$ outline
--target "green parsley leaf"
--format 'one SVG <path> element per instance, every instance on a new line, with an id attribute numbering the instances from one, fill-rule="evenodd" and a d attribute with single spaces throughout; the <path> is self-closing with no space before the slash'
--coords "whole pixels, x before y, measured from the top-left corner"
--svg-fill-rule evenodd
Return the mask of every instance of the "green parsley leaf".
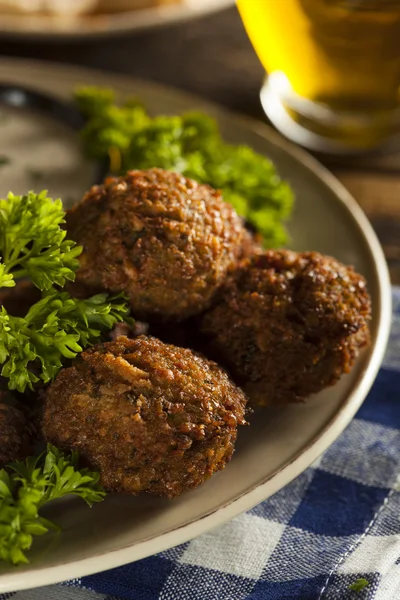
<path id="1" fill-rule="evenodd" d="M 95 114 L 102 113 L 107 108 L 113 104 L 115 100 L 115 95 L 113 89 L 99 88 L 91 86 L 81 86 L 77 92 L 76 97 L 76 102 L 81 113 L 86 116 L 92 116 Z"/>
<path id="2" fill-rule="evenodd" d="M 290 215 L 293 204 L 293 194 L 288 184 L 281 180 L 272 162 L 267 158 L 244 146 L 234 146 L 224 143 L 215 120 L 201 112 L 192 112 L 177 116 L 158 116 L 151 118 L 139 101 L 132 100 L 121 105 L 116 105 L 112 91 L 100 88 L 79 88 L 75 94 L 75 100 L 88 121 L 82 132 L 85 155 L 98 160 L 110 159 L 110 169 L 122 174 L 130 169 L 145 169 L 156 167 L 179 172 L 188 177 L 222 190 L 224 199 L 232 204 L 238 213 L 256 228 L 263 235 L 265 247 L 281 246 L 288 240 L 284 222 Z"/>
<path id="3" fill-rule="evenodd" d="M 360 578 L 350 585 L 348 589 L 352 591 L 359 592 L 366 588 L 368 585 L 369 587 L 369 582 L 364 578 Z"/>
<path id="4" fill-rule="evenodd" d="M 71 241 L 65 240 L 66 232 L 61 229 L 65 214 L 60 200 L 53 201 L 44 191 L 38 194 L 30 192 L 25 196 L 16 196 L 10 193 L 7 200 L 0 200 L 0 287 L 13 287 L 17 277 L 29 277 L 42 292 L 42 298 L 31 307 L 25 318 L 11 316 L 4 306 L 0 307 L 0 363 L 1 375 L 8 380 L 9 389 L 24 392 L 26 388 L 32 388 L 39 380 L 46 384 L 55 377 L 66 359 L 72 359 L 87 346 L 96 343 L 100 337 L 128 315 L 128 307 L 123 296 L 108 297 L 105 293 L 83 300 L 72 298 L 69 293 L 55 289 L 54 285 L 62 288 L 67 281 L 73 281 L 79 264 L 77 259 L 82 249 Z"/>
<path id="5" fill-rule="evenodd" d="M 6 199 L 0 199 L 0 254 L 2 258 L 4 272 L 12 275 L 16 278 L 29 277 L 40 290 L 47 290 L 53 285 L 65 286 L 66 281 L 73 281 L 79 264 L 77 258 L 82 250 L 72 241 L 65 240 L 66 232 L 60 228 L 65 221 L 61 200 L 53 200 L 47 196 L 47 192 L 43 191 L 38 194 L 31 192 L 24 196 L 17 196 L 10 193 Z"/>
<path id="6" fill-rule="evenodd" d="M 128 308 L 123 296 L 116 296 L 108 298 L 106 294 L 100 294 L 85 300 L 74 299 L 66 292 L 62 292 L 52 289 L 43 294 L 42 299 L 32 306 L 25 318 L 10 316 L 3 306 L 0 311 L 0 361 L 2 365 L 1 375 L 8 379 L 8 388 L 23 392 L 27 387 L 31 389 L 40 380 L 47 383 L 55 377 L 63 365 L 64 359 L 72 359 L 84 348 L 98 341 L 102 334 L 108 331 L 117 323 L 125 319 L 128 314 Z"/>
<path id="7" fill-rule="evenodd" d="M 24 461 L 12 463 L 5 468 L 0 470 L 0 560 L 16 565 L 29 562 L 26 553 L 31 547 L 34 537 L 46 534 L 51 530 L 58 531 L 58 526 L 40 515 L 39 510 L 45 505 L 53 500 L 69 495 L 73 495 L 81 498 L 90 506 L 103 500 L 105 496 L 105 492 L 99 484 L 99 474 L 88 469 L 78 469 L 78 455 L 75 451 L 71 455 L 66 455 L 55 447 L 49 444 L 46 452 L 37 457 L 29 457 Z"/>
<path id="8" fill-rule="evenodd" d="M 13 275 L 6 272 L 6 266 L 2 263 L 0 261 L 0 288 L 5 287 L 14 287 L 15 283 Z"/>

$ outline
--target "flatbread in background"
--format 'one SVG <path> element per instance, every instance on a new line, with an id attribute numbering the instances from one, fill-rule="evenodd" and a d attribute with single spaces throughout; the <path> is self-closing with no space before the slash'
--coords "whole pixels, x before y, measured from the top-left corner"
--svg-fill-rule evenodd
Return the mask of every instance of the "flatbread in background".
<path id="1" fill-rule="evenodd" d="M 24 15 L 29 14 L 45 13 L 53 15 L 68 16 L 73 16 L 93 11 L 98 3 L 98 0 L 12 0 L 0 0 L 0 12 L 7 13 L 19 13 Z"/>
<path id="2" fill-rule="evenodd" d="M 0 0 L 0 13 L 17 13 L 22 15 L 37 14 L 48 14 L 54 16 L 68 17 L 97 12 L 112 12 L 129 11 L 135 9 L 142 9 L 161 5 L 176 4 L 180 0 Z"/>

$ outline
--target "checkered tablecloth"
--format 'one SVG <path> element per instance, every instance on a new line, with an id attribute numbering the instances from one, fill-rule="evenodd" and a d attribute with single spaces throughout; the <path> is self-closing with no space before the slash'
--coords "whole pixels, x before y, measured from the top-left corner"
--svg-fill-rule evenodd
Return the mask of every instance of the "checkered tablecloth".
<path id="1" fill-rule="evenodd" d="M 394 291 L 394 309 L 392 335 L 384 363 L 371 392 L 355 418 L 338 440 L 314 465 L 274 496 L 220 528 L 185 544 L 132 564 L 65 584 L 0 596 L 0 600 L 144 600 L 395 600 L 400 598 L 400 288 Z"/>

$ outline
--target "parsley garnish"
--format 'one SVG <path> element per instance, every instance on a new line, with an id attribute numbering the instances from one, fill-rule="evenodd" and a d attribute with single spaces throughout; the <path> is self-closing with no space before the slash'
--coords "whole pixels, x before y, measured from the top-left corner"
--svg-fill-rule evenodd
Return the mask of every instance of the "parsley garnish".
<path id="1" fill-rule="evenodd" d="M 23 392 L 40 380 L 45 383 L 53 379 L 62 366 L 64 360 L 73 358 L 85 347 L 95 342 L 116 323 L 123 320 L 128 315 L 128 308 L 122 296 L 108 298 L 106 294 L 100 294 L 86 300 L 73 299 L 66 291 L 60 290 L 67 281 L 73 281 L 79 265 L 78 257 L 82 249 L 72 241 L 66 239 L 66 232 L 61 228 L 65 214 L 60 200 L 52 201 L 44 191 L 39 194 L 30 192 L 25 196 L 9 195 L 7 199 L 0 200 L 0 287 L 14 287 L 16 279 L 28 277 L 42 292 L 42 299 L 31 307 L 25 318 L 16 317 L 9 314 L 4 307 L 0 307 L 0 357 L 1 375 L 8 379 L 8 387 Z"/>
<path id="2" fill-rule="evenodd" d="M 368 585 L 369 587 L 369 582 L 364 578 L 359 578 L 354 582 L 350 585 L 348 589 L 352 591 L 359 592 L 366 588 Z"/>
<path id="3" fill-rule="evenodd" d="M 0 253 L 4 266 L 5 272 L 16 278 L 29 277 L 39 289 L 46 290 L 55 284 L 63 287 L 67 281 L 73 281 L 79 264 L 77 257 L 83 248 L 76 246 L 75 242 L 66 240 L 66 231 L 61 229 L 61 224 L 65 223 L 61 200 L 53 200 L 47 197 L 47 192 L 43 191 L 39 194 L 31 192 L 24 196 L 17 196 L 10 193 L 6 199 L 0 199 Z"/>
<path id="4" fill-rule="evenodd" d="M 267 247 L 282 246 L 288 237 L 283 223 L 292 210 L 293 196 L 289 185 L 281 180 L 272 162 L 248 147 L 227 145 L 222 139 L 216 122 L 206 114 L 199 112 L 186 113 L 180 116 L 158 116 L 151 118 L 141 103 L 135 100 L 131 100 L 121 105 L 117 105 L 112 90 L 87 87 L 76 90 L 75 99 L 82 113 L 88 119 L 82 135 L 86 155 L 97 160 L 108 160 L 112 171 L 123 173 L 130 169 L 145 169 L 156 167 L 179 172 L 188 177 L 222 190 L 224 199 L 232 204 L 238 212 L 261 233 Z"/>
<path id="5" fill-rule="evenodd" d="M 77 470 L 78 454 L 74 452 L 67 456 L 56 448 L 49 444 L 46 452 L 37 457 L 29 457 L 24 461 L 12 463 L 5 468 L 0 470 L 0 560 L 11 563 L 15 565 L 29 562 L 25 554 L 31 547 L 34 537 L 46 534 L 50 530 L 59 531 L 59 527 L 39 514 L 40 509 L 45 505 L 53 500 L 69 495 L 74 495 L 80 497 L 90 506 L 94 503 L 99 502 L 104 498 L 105 492 L 99 484 L 99 474 L 86 469 Z"/>

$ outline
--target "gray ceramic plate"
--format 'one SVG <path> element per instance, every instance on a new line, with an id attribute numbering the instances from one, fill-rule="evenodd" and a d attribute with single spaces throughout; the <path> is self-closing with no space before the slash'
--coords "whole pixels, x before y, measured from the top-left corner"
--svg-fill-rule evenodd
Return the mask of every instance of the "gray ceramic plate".
<path id="1" fill-rule="evenodd" d="M 134 0 L 103 0 L 102 4 L 113 8 L 108 13 L 80 15 L 73 17 L 55 17 L 46 15 L 0 14 L 0 32 L 2 36 L 46 40 L 52 40 L 59 38 L 71 40 L 92 37 L 117 35 L 125 32 L 136 32 L 175 23 L 186 21 L 219 11 L 234 4 L 234 0 L 177 0 L 176 4 L 167 4 L 145 8 L 133 8 Z"/>
<path id="2" fill-rule="evenodd" d="M 268 497 L 303 471 L 329 446 L 347 425 L 366 396 L 381 363 L 389 332 L 391 311 L 389 278 L 381 248 L 364 214 L 338 181 L 314 160 L 285 141 L 264 124 L 246 119 L 176 91 L 108 74 L 16 61 L 3 61 L 0 65 L 0 81 L 20 82 L 68 98 L 76 84 L 95 84 L 113 86 L 123 94 L 137 94 L 153 113 L 175 113 L 190 109 L 203 109 L 217 118 L 227 141 L 247 144 L 272 158 L 283 176 L 289 180 L 297 195 L 296 207 L 290 226 L 294 250 L 319 250 L 353 265 L 366 276 L 373 304 L 372 345 L 359 359 L 355 369 L 332 388 L 310 399 L 308 403 L 273 412 L 265 410 L 257 414 L 250 427 L 240 433 L 236 453 L 228 467 L 199 488 L 172 501 L 149 497 L 139 498 L 111 496 L 90 511 L 78 501 L 65 501 L 53 507 L 50 515 L 63 526 L 63 534 L 53 539 L 42 538 L 31 553 L 31 564 L 25 567 L 0 569 L 0 592 L 43 585 L 92 573 L 136 560 L 185 541 L 223 523 Z M 47 186 L 51 193 L 73 199 L 79 196 L 91 180 L 91 169 L 81 158 L 76 135 L 50 121 L 28 113 L 7 113 L 1 123 L 2 151 L 7 152 L 13 162 L 2 168 L 1 192 L 5 193 L 10 186 L 16 191 Z"/>

